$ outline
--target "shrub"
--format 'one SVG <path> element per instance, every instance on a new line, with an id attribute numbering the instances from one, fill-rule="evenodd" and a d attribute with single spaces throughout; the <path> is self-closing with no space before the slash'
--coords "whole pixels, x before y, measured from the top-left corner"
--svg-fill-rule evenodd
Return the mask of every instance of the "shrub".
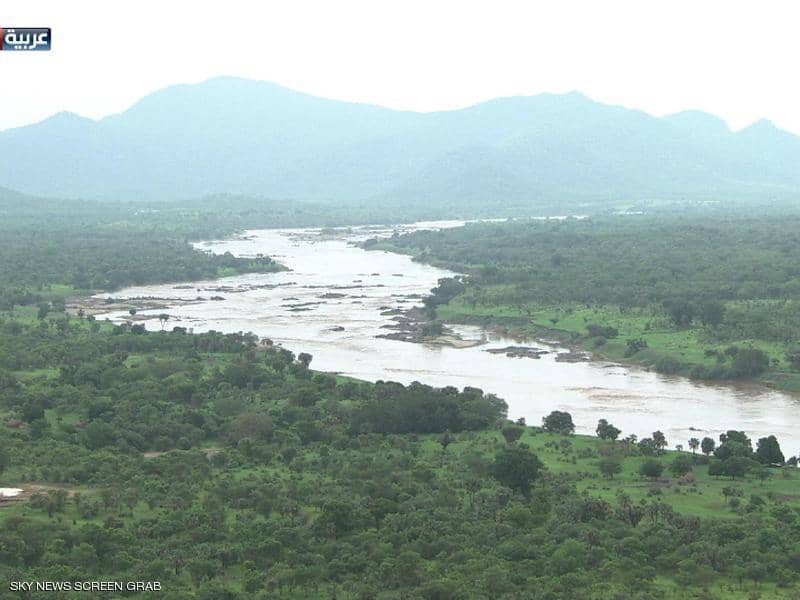
<path id="1" fill-rule="evenodd" d="M 678 454 L 673 460 L 670 465 L 670 471 L 676 476 L 683 476 L 692 471 L 694 464 L 693 458 L 689 455 L 683 454 Z"/>
<path id="2" fill-rule="evenodd" d="M 682 368 L 682 364 L 674 358 L 669 356 L 663 356 L 658 359 L 654 365 L 656 371 L 663 374 L 674 374 L 679 372 Z"/>
<path id="3" fill-rule="evenodd" d="M 651 479 L 657 479 L 662 475 L 664 468 L 663 464 L 659 461 L 654 459 L 646 459 L 641 465 L 639 471 L 641 475 Z"/>
<path id="4" fill-rule="evenodd" d="M 749 377 L 756 376 L 766 371 L 769 366 L 769 356 L 761 350 L 753 347 L 749 347 L 744 349 L 739 350 L 735 357 L 731 368 L 731 372 L 734 377 Z"/>
<path id="5" fill-rule="evenodd" d="M 642 350 L 648 347 L 647 341 L 642 338 L 638 338 L 636 339 L 630 339 L 626 341 L 627 347 L 625 353 L 625 357 L 630 357 Z"/>
<path id="6" fill-rule="evenodd" d="M 609 326 L 604 326 L 596 324 L 587 324 L 586 328 L 590 337 L 616 338 L 618 335 L 618 331 L 616 328 Z"/>

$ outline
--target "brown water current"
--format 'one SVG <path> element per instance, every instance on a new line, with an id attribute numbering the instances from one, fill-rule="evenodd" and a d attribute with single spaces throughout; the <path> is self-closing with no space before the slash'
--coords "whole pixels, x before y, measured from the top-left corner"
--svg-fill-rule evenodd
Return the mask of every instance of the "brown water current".
<path id="1" fill-rule="evenodd" d="M 557 362 L 556 354 L 567 350 L 541 342 L 524 343 L 549 352 L 536 359 L 486 351 L 520 344 L 473 326 L 452 326 L 464 339 L 485 340 L 481 345 L 459 348 L 378 338 L 392 322 L 388 309 L 413 307 L 440 279 L 454 273 L 415 262 L 405 255 L 356 248 L 351 242 L 417 229 L 459 226 L 461 222 L 437 222 L 382 228 L 353 227 L 333 233 L 316 229 L 251 230 L 233 239 L 198 243 L 198 249 L 241 256 L 270 255 L 292 270 L 280 273 L 243 275 L 214 281 L 131 287 L 112 294 L 116 299 L 157 298 L 166 308 L 140 310 L 136 317 L 154 317 L 143 321 L 148 329 L 161 329 L 157 314 L 168 313 L 167 329 L 178 325 L 195 331 L 252 332 L 294 351 L 313 354 L 313 368 L 370 380 L 417 381 L 436 386 L 477 387 L 506 399 L 511 419 L 524 417 L 529 424 L 539 424 L 542 417 L 555 409 L 570 411 L 579 433 L 593 433 L 599 418 L 605 418 L 624 431 L 643 437 L 658 429 L 664 432 L 671 446 L 682 444 L 686 449 L 689 437 L 715 437 L 727 429 L 744 430 L 753 439 L 775 433 L 787 457 L 800 451 L 800 398 L 758 386 L 709 385 L 607 362 Z M 127 311 L 119 310 L 99 316 L 118 322 L 130 319 Z"/>

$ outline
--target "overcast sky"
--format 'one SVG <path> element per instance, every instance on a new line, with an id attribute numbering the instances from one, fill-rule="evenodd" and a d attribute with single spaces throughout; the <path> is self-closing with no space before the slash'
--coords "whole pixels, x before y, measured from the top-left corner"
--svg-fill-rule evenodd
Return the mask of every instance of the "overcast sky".
<path id="1" fill-rule="evenodd" d="M 287 0 L 280 2 L 220 0 L 214 2 L 163 0 L 1 0 L 0 27 L 52 27 L 52 52 L 0 52 L 0 129 L 34 122 L 64 109 L 95 118 L 123 110 L 148 93 L 170 84 L 201 81 L 216 75 L 233 75 L 271 81 L 320 96 L 423 111 L 462 107 L 495 97 L 579 90 L 596 100 L 640 109 L 658 115 L 694 108 L 717 114 L 737 129 L 763 117 L 800 134 L 800 1 L 672 0 L 507 2 L 499 1 L 321 1 Z"/>

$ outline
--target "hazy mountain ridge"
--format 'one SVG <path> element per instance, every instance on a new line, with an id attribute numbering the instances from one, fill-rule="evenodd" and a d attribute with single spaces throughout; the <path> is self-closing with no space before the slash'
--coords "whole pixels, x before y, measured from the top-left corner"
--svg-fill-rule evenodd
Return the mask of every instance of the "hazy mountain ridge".
<path id="1" fill-rule="evenodd" d="M 658 119 L 640 111 L 597 103 L 578 93 L 501 98 L 456 111 L 417 113 L 318 98 L 269 83 L 220 77 L 200 84 L 171 86 L 146 97 L 124 112 L 96 121 L 62 112 L 40 123 L 1 132 L 0 184 L 25 192 L 51 196 L 122 198 L 188 198 L 218 191 L 320 201 L 350 201 L 370 199 L 487 200 L 535 203 L 538 199 L 574 196 L 607 199 L 747 193 L 800 192 L 800 138 L 763 120 L 737 133 L 715 116 L 693 110 Z"/>

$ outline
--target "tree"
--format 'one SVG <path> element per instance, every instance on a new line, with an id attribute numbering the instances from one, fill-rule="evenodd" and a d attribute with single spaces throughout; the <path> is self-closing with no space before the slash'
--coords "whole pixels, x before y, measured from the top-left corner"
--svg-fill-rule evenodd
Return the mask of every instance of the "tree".
<path id="1" fill-rule="evenodd" d="M 365 520 L 366 514 L 364 510 L 354 501 L 350 499 L 332 499 L 327 501 L 323 507 L 316 523 L 318 530 L 331 538 L 340 535 L 345 534 L 355 529 Z"/>
<path id="2" fill-rule="evenodd" d="M 271 439 L 273 432 L 273 425 L 272 420 L 267 414 L 253 413 L 241 413 L 231 424 L 228 430 L 228 436 L 231 442 L 235 444 L 243 439 L 248 438 L 252 440 L 262 440 Z"/>
<path id="3" fill-rule="evenodd" d="M 638 442 L 637 446 L 641 454 L 647 456 L 651 456 L 656 454 L 658 450 L 656 445 L 653 439 L 649 438 L 643 438 Z"/>
<path id="4" fill-rule="evenodd" d="M 730 504 L 733 498 L 737 498 L 743 496 L 743 492 L 740 488 L 736 488 L 731 486 L 727 486 L 722 489 L 722 495 L 725 497 L 726 503 Z"/>
<path id="5" fill-rule="evenodd" d="M 723 462 L 715 459 L 711 459 L 708 465 L 708 474 L 715 477 L 724 475 Z"/>
<path id="6" fill-rule="evenodd" d="M 443 435 L 439 437 L 438 442 L 442 447 L 443 451 L 446 451 L 448 446 L 455 440 L 448 429 Z"/>
<path id="7" fill-rule="evenodd" d="M 69 559 L 71 563 L 85 571 L 91 572 L 97 565 L 99 560 L 95 547 L 85 542 L 82 542 L 72 548 L 69 554 Z"/>
<path id="8" fill-rule="evenodd" d="M 210 580 L 221 571 L 222 567 L 220 561 L 215 559 L 193 558 L 187 564 L 187 568 L 191 574 L 194 581 L 198 584 L 203 581 Z"/>
<path id="9" fill-rule="evenodd" d="M 664 467 L 660 461 L 653 459 L 646 459 L 640 466 L 639 472 L 641 475 L 651 479 L 657 479 L 662 475 Z"/>
<path id="10" fill-rule="evenodd" d="M 37 420 L 45 420 L 45 407 L 43 401 L 40 399 L 31 399 L 23 405 L 22 416 L 24 421 L 31 423 Z"/>
<path id="11" fill-rule="evenodd" d="M 731 369 L 731 374 L 735 377 L 754 377 L 766 371 L 769 366 L 769 356 L 759 348 L 749 347 L 738 351 L 734 359 Z"/>
<path id="12" fill-rule="evenodd" d="M 693 454 L 695 454 L 697 450 L 700 446 L 700 440 L 697 440 L 699 439 L 693 437 L 689 439 L 688 444 L 689 448 L 691 449 Z"/>
<path id="13" fill-rule="evenodd" d="M 596 324 L 587 324 L 586 327 L 588 333 L 590 337 L 596 338 L 600 337 L 605 338 L 616 338 L 619 332 L 616 328 L 609 326 L 604 326 Z"/>
<path id="14" fill-rule="evenodd" d="M 429 321 L 421 325 L 420 331 L 420 335 L 423 337 L 428 338 L 441 336 L 444 332 L 444 326 L 442 322 L 438 321 Z"/>
<path id="15" fill-rule="evenodd" d="M 617 497 L 618 501 L 618 505 L 617 514 L 622 520 L 628 523 L 633 527 L 636 527 L 644 516 L 644 510 L 641 505 L 635 505 L 627 494 L 620 492 Z"/>
<path id="16" fill-rule="evenodd" d="M 686 299 L 675 299 L 664 302 L 664 307 L 668 315 L 675 325 L 682 328 L 691 325 L 696 313 L 694 305 Z"/>
<path id="17" fill-rule="evenodd" d="M 772 474 L 770 470 L 764 466 L 761 466 L 755 469 L 754 474 L 759 481 L 763 485 L 766 480 L 770 478 Z"/>
<path id="18" fill-rule="evenodd" d="M 490 467 L 490 475 L 502 484 L 527 496 L 530 494 L 531 485 L 538 477 L 543 465 L 536 455 L 524 444 L 514 444 L 503 447 L 495 456 L 494 461 Z"/>
<path id="19" fill-rule="evenodd" d="M 309 368 L 313 358 L 311 354 L 303 352 L 300 352 L 297 357 L 298 362 L 304 366 L 305 368 Z"/>
<path id="20" fill-rule="evenodd" d="M 612 480 L 615 474 L 622 472 L 622 465 L 620 461 L 611 457 L 607 457 L 599 460 L 597 464 L 599 470 L 602 475 Z"/>
<path id="21" fill-rule="evenodd" d="M 725 307 L 721 302 L 715 301 L 707 301 L 700 305 L 700 319 L 703 324 L 714 328 L 720 325 L 723 320 L 725 312 Z"/>
<path id="22" fill-rule="evenodd" d="M 135 307 L 131 307 L 128 311 L 130 316 L 134 317 L 137 313 L 137 309 Z"/>
<path id="23" fill-rule="evenodd" d="M 713 476 L 728 476 L 732 479 L 745 476 L 752 466 L 759 464 L 748 458 L 741 456 L 732 456 L 724 460 L 714 460 L 709 464 L 708 473 Z"/>
<path id="24" fill-rule="evenodd" d="M 784 465 L 785 459 L 778 442 L 774 434 L 764 438 L 760 438 L 757 443 L 757 448 L 755 453 L 757 461 L 766 465 Z"/>
<path id="25" fill-rule="evenodd" d="M 655 431 L 652 435 L 653 442 L 656 448 L 658 454 L 662 453 L 667 446 L 667 441 L 664 434 L 660 431 Z"/>
<path id="26" fill-rule="evenodd" d="M 505 440 L 508 444 L 512 444 L 520 439 L 524 432 L 524 428 L 514 425 L 505 425 L 501 431 L 502 434 Z"/>
<path id="27" fill-rule="evenodd" d="M 436 307 L 443 304 L 446 304 L 465 290 L 464 284 L 457 278 L 439 278 L 437 287 L 431 290 L 431 294 L 423 299 L 426 313 L 431 317 L 435 316 Z"/>
<path id="28" fill-rule="evenodd" d="M 596 431 L 598 437 L 602 439 L 609 440 L 616 440 L 621 432 L 622 431 L 611 424 L 605 419 L 600 419 L 597 426 Z"/>
<path id="29" fill-rule="evenodd" d="M 104 421 L 94 420 L 86 426 L 84 433 L 87 447 L 93 450 L 111 445 L 114 443 L 118 436 L 118 432 L 110 425 Z"/>
<path id="30" fill-rule="evenodd" d="M 625 357 L 630 357 L 642 350 L 646 349 L 648 345 L 646 340 L 642 338 L 638 338 L 634 339 L 627 339 L 626 346 Z"/>
<path id="31" fill-rule="evenodd" d="M 786 352 L 786 360 L 790 365 L 792 369 L 796 371 L 800 371 L 800 346 L 795 348 L 791 349 Z"/>
<path id="32" fill-rule="evenodd" d="M 677 454 L 669 466 L 671 472 L 676 476 L 682 476 L 691 471 L 694 465 L 694 459 L 690 456 L 686 454 Z"/>
<path id="33" fill-rule="evenodd" d="M 168 314 L 164 313 L 163 313 L 158 316 L 158 319 L 161 325 L 161 330 L 163 331 L 167 322 L 170 318 Z"/>
<path id="34" fill-rule="evenodd" d="M 470 498 L 470 506 L 474 506 L 474 502 L 475 494 L 480 490 L 483 485 L 481 479 L 475 477 L 471 477 L 465 481 L 464 487 L 468 494 Z"/>
<path id="35" fill-rule="evenodd" d="M 728 430 L 724 433 L 720 434 L 719 439 L 722 444 L 729 441 L 738 442 L 750 445 L 751 443 L 749 438 L 744 431 Z"/>
<path id="36" fill-rule="evenodd" d="M 570 434 L 574 433 L 575 427 L 570 413 L 556 410 L 551 412 L 550 414 L 543 418 L 543 426 L 546 431 L 563 434 Z"/>
<path id="37" fill-rule="evenodd" d="M 714 456 L 722 461 L 734 456 L 749 458 L 753 456 L 752 446 L 749 439 L 745 442 L 740 441 L 738 438 L 729 438 L 714 450 Z"/>
<path id="38" fill-rule="evenodd" d="M 46 318 L 50 311 L 50 304 L 46 302 L 40 302 L 37 307 L 38 308 L 37 317 L 40 321 Z"/>
<path id="39" fill-rule="evenodd" d="M 701 449 L 703 453 L 707 456 L 713 452 L 715 448 L 716 444 L 715 439 L 708 437 L 704 437 L 701 443 Z"/>
<path id="40" fill-rule="evenodd" d="M 53 490 L 49 490 L 47 493 L 49 502 L 53 504 L 53 510 L 56 512 L 63 512 L 65 507 L 68 494 L 66 490 L 62 489 L 57 489 Z"/>

